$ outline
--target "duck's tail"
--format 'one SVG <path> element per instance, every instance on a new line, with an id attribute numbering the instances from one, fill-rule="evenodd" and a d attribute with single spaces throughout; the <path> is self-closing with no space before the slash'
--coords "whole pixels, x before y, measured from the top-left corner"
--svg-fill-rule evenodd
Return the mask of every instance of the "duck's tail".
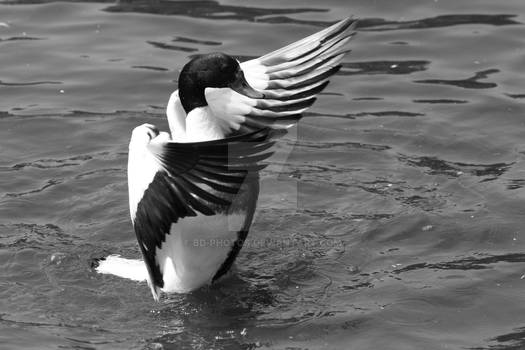
<path id="1" fill-rule="evenodd" d="M 98 259 L 94 265 L 95 270 L 99 273 L 104 274 L 109 274 L 137 281 L 142 281 L 146 282 L 148 279 L 148 273 L 144 261 L 140 260 L 122 258 L 120 255 L 110 255 L 105 258 Z"/>

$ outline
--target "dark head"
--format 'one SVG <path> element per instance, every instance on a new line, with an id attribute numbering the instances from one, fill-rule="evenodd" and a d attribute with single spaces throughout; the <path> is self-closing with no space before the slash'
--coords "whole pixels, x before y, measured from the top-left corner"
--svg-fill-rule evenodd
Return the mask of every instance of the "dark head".
<path id="1" fill-rule="evenodd" d="M 261 98 L 264 96 L 252 88 L 247 82 L 238 62 L 233 57 L 220 53 L 210 53 L 212 54 L 200 55 L 194 58 L 184 66 L 180 74 L 178 83 L 179 95 L 183 107 L 187 114 L 195 108 L 207 106 L 207 104 L 204 93 L 205 88 L 209 87 L 216 88 L 229 88 L 248 97 Z"/>

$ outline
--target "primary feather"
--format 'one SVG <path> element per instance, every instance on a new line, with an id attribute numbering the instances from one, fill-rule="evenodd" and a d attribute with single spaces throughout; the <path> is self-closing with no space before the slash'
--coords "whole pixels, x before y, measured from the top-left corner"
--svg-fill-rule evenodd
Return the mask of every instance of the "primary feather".
<path id="1" fill-rule="evenodd" d="M 339 71 L 341 60 L 349 50 L 347 44 L 355 34 L 356 20 L 347 18 L 317 33 L 257 58 L 240 63 L 241 68 L 248 83 L 263 94 L 263 98 L 252 98 L 236 92 L 229 88 L 205 88 L 205 97 L 210 109 L 219 120 L 225 134 L 253 131 L 263 127 L 269 127 L 277 129 L 285 129 L 295 124 L 302 117 L 302 113 L 316 101 L 316 97 L 329 83 L 329 78 Z M 172 135 L 180 134 L 180 101 L 177 91 L 171 96 L 167 112 Z M 179 111 L 177 117 L 175 111 Z"/>

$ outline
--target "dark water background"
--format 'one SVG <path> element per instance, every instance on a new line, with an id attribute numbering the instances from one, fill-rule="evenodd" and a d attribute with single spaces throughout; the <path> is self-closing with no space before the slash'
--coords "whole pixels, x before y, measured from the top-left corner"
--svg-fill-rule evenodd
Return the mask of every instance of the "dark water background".
<path id="1" fill-rule="evenodd" d="M 525 349 L 525 83 L 525 4 L 523 0 L 285 1 L 194 1 L 58 2 L 34 0 L 0 0 L 0 349 L 449 349 L 512 350 Z M 326 26 L 351 13 L 362 19 L 343 68 L 300 125 L 278 144 L 279 154 L 264 173 L 259 209 L 250 236 L 253 240 L 240 254 L 236 274 L 223 284 L 185 296 L 174 295 L 155 304 L 146 285 L 95 274 L 90 267 L 91 259 L 116 252 L 129 257 L 139 256 L 128 215 L 126 173 L 127 145 L 132 128 L 147 121 L 166 129 L 163 110 L 183 64 L 194 54 L 221 51 L 242 57 L 258 56 Z"/>

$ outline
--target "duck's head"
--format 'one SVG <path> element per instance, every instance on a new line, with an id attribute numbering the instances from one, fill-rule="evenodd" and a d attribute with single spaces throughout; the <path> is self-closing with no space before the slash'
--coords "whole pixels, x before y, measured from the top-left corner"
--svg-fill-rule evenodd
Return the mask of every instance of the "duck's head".
<path id="1" fill-rule="evenodd" d="M 180 100 L 185 111 L 188 113 L 195 108 L 207 106 L 207 102 L 205 98 L 205 88 L 230 88 L 235 91 L 246 96 L 254 98 L 262 98 L 264 95 L 251 87 L 246 80 L 243 72 L 237 60 L 228 55 L 220 53 L 212 53 L 195 57 L 184 66 L 180 74 L 178 84 Z"/>

